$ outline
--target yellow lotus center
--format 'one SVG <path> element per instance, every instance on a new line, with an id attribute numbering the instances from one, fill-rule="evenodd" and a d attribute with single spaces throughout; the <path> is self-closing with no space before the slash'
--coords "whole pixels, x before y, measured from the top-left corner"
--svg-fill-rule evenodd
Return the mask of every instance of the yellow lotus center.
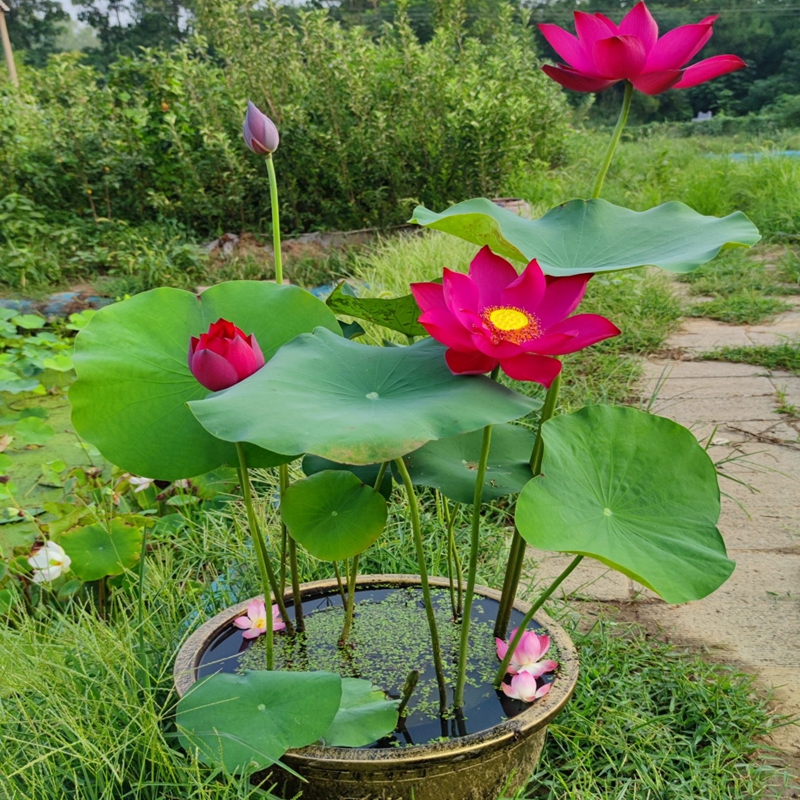
<path id="1" fill-rule="evenodd" d="M 535 315 L 520 308 L 508 306 L 491 306 L 482 309 L 481 316 L 488 329 L 493 344 L 499 344 L 505 341 L 520 344 L 542 336 L 543 330 L 542 325 Z"/>
<path id="2" fill-rule="evenodd" d="M 513 308 L 498 308 L 490 312 L 489 319 L 496 328 L 503 331 L 515 331 L 526 327 L 529 323 L 528 317 L 525 313 Z"/>
<path id="3" fill-rule="evenodd" d="M 253 623 L 253 627 L 257 629 L 266 631 L 266 616 L 262 617 L 258 617 Z"/>

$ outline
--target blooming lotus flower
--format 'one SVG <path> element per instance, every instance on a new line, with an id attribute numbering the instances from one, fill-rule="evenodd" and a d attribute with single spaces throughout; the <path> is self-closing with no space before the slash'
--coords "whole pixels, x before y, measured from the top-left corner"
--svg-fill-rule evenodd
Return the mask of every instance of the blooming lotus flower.
<path id="1" fill-rule="evenodd" d="M 555 24 L 539 24 L 539 28 L 547 40 L 566 63 L 557 66 L 547 65 L 542 67 L 546 74 L 568 89 L 585 92 L 603 91 L 620 80 L 629 80 L 637 90 L 649 95 L 657 95 L 671 88 L 688 88 L 745 67 L 745 62 L 735 55 L 717 55 L 687 67 L 683 66 L 698 53 L 711 37 L 716 15 L 707 17 L 697 24 L 680 26 L 658 38 L 658 26 L 643 1 L 639 2 L 627 13 L 618 26 L 601 13 L 574 12 L 577 38 Z"/>
<path id="2" fill-rule="evenodd" d="M 64 572 L 69 571 L 71 560 L 58 544 L 48 541 L 28 558 L 28 562 L 34 570 L 32 580 L 36 583 L 50 582 L 58 578 Z"/>
<path id="3" fill-rule="evenodd" d="M 557 662 L 550 660 L 540 661 L 541 657 L 545 655 L 550 645 L 550 638 L 546 635 L 540 636 L 533 631 L 525 631 L 511 658 L 508 668 L 508 673 L 512 675 L 526 673 L 536 678 L 553 671 L 558 667 Z M 496 641 L 497 653 L 501 661 L 505 658 L 510 644 L 516 636 L 518 628 L 512 632 L 508 644 L 497 637 Z"/>
<path id="4" fill-rule="evenodd" d="M 445 356 L 448 365 L 454 374 L 481 374 L 493 370 L 498 364 L 508 376 L 518 380 L 534 381 L 548 387 L 561 370 L 561 362 L 553 356 L 574 352 L 602 340 L 619 334 L 620 330 L 604 317 L 592 313 L 569 317 L 582 299 L 590 274 L 559 278 L 545 277 L 535 260 L 531 261 L 520 276 L 508 261 L 496 255 L 486 246 L 474 257 L 467 275 L 445 269 L 442 283 L 419 283 L 410 285 L 414 298 L 423 312 L 418 320 L 431 336 L 448 347 Z"/>
<path id="5" fill-rule="evenodd" d="M 256 638 L 267 631 L 266 607 L 263 600 L 257 599 L 250 602 L 247 607 L 247 615 L 235 619 L 233 624 L 238 628 L 243 630 L 243 638 L 248 639 Z M 272 606 L 273 630 L 276 631 L 283 630 L 285 625 L 280 616 L 279 606 L 276 604 Z"/>
<path id="6" fill-rule="evenodd" d="M 278 147 L 280 139 L 278 130 L 272 120 L 260 111 L 252 102 L 248 101 L 247 110 L 243 127 L 243 134 L 246 145 L 255 153 L 265 155 L 273 153 Z"/>
<path id="7" fill-rule="evenodd" d="M 188 358 L 189 369 L 197 380 L 206 388 L 215 391 L 227 388 L 245 379 L 262 367 L 265 360 L 254 335 L 245 335 L 243 331 L 227 320 L 220 319 L 210 325 L 209 331 L 198 337 L 191 337 Z"/>
<path id="8" fill-rule="evenodd" d="M 501 689 L 508 697 L 528 703 L 545 696 L 550 691 L 551 685 L 550 683 L 543 684 L 537 688 L 537 679 L 525 671 L 513 677 L 510 684 L 505 683 L 501 684 Z"/>

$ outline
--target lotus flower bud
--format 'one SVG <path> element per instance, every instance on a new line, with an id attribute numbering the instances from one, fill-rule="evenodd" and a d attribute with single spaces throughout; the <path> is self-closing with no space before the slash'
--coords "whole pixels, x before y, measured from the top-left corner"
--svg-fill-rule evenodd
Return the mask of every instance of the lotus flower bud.
<path id="1" fill-rule="evenodd" d="M 266 363 L 254 334 L 245 335 L 243 331 L 227 320 L 219 319 L 210 326 L 209 331 L 198 337 L 191 337 L 188 358 L 188 366 L 195 378 L 206 388 L 212 391 L 218 391 L 229 387 L 245 379 L 261 368 Z"/>
<path id="2" fill-rule="evenodd" d="M 249 100 L 243 128 L 243 134 L 246 145 L 255 153 L 265 155 L 273 153 L 278 147 L 280 139 L 276 125 Z"/>

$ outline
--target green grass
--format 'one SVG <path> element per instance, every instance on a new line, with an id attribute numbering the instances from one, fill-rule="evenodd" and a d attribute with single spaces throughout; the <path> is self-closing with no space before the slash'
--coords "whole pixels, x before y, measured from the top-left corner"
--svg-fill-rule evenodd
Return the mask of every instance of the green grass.
<path id="1" fill-rule="evenodd" d="M 689 306 L 686 310 L 687 316 L 713 319 L 728 323 L 742 325 L 751 325 L 771 321 L 778 314 L 791 309 L 791 305 L 779 299 L 772 297 L 766 297 L 753 290 L 745 290 L 730 296 L 717 297 L 708 302 L 702 302 Z"/>
<path id="2" fill-rule="evenodd" d="M 800 375 L 800 342 L 786 342 L 778 345 L 766 346 L 726 347 L 702 353 L 699 357 L 706 360 L 722 361 L 751 364 L 773 370 L 789 371 L 796 375 Z"/>

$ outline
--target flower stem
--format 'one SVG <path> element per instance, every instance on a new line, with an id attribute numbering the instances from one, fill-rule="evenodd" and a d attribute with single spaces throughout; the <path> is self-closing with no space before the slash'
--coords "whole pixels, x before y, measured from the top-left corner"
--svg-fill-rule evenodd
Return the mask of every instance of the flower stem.
<path id="1" fill-rule="evenodd" d="M 334 560 L 333 565 L 334 572 L 337 582 L 339 593 L 342 599 L 343 607 L 346 607 L 347 600 L 345 590 L 343 585 L 341 575 L 338 565 Z"/>
<path id="2" fill-rule="evenodd" d="M 293 603 L 295 614 L 295 629 L 299 632 L 304 631 L 304 619 L 297 558 L 297 548 L 295 540 L 291 536 L 287 536 Z M 284 494 L 289 485 L 288 466 L 284 464 L 279 467 L 279 482 L 281 503 Z M 281 519 L 282 533 L 286 531 L 286 527 Z"/>
<path id="3" fill-rule="evenodd" d="M 492 429 L 491 425 L 484 428 L 481 450 L 476 473 L 476 480 L 473 503 L 469 564 L 462 619 L 457 678 L 454 696 L 454 705 L 457 710 L 463 705 L 463 697 L 466 677 L 467 655 L 472 605 L 476 580 L 478 554 L 480 541 L 480 528 L 483 487 L 490 449 Z"/>
<path id="4" fill-rule="evenodd" d="M 507 629 L 512 609 L 516 596 L 526 553 L 526 545 L 515 525 L 504 581 L 499 608 L 494 630 L 495 637 L 505 639 Z M 543 455 L 542 425 L 553 416 L 555 412 L 559 393 L 562 373 L 560 372 L 549 387 L 540 416 L 539 423 L 530 461 L 531 472 L 534 478 L 540 474 Z"/>
<path id="5" fill-rule="evenodd" d="M 280 228 L 278 194 L 277 183 L 272 155 L 270 152 L 266 157 L 269 178 L 269 182 L 272 218 L 273 240 L 275 275 L 276 282 L 279 286 L 283 284 L 282 257 L 281 250 Z"/>
<path id="6" fill-rule="evenodd" d="M 246 507 L 251 535 L 253 539 L 261 576 L 267 620 L 267 647 L 268 669 L 272 669 L 271 657 L 272 653 L 272 623 L 271 602 L 273 594 L 288 633 L 293 633 L 293 626 L 286 612 L 283 596 L 279 593 L 277 580 L 271 565 L 265 543 L 258 524 L 252 500 L 251 486 L 245 453 L 242 444 L 237 441 L 236 446 L 239 463 L 239 472 L 244 502 Z"/>
<path id="7" fill-rule="evenodd" d="M 450 515 L 448 526 L 449 552 L 455 567 L 456 579 L 456 601 L 454 607 L 454 618 L 457 622 L 462 616 L 463 602 L 463 578 L 462 567 L 455 538 L 454 529 L 459 509 L 459 505 L 456 503 Z"/>
<path id="8" fill-rule="evenodd" d="M 612 135 L 606 155 L 597 177 L 592 195 L 592 199 L 597 199 L 600 195 L 604 181 L 620 139 L 622 131 L 627 121 L 631 105 L 633 90 L 633 85 L 628 81 L 626 81 L 623 103 L 618 120 Z"/>
<path id="9" fill-rule="evenodd" d="M 495 678 L 495 688 L 499 687 L 502 682 L 513 654 L 518 646 L 527 627 L 534 615 L 559 586 L 574 570 L 585 556 L 577 555 L 555 580 L 548 587 L 531 607 L 518 627 L 516 634 L 510 643 L 505 657 L 502 661 Z"/>
<path id="10" fill-rule="evenodd" d="M 401 477 L 408 500 L 411 519 L 411 526 L 415 544 L 426 613 L 430 630 L 432 649 L 440 701 L 440 715 L 445 713 L 447 705 L 447 693 L 442 664 L 440 643 L 430 591 L 427 574 L 420 522 L 418 502 L 409 473 L 402 458 L 398 458 L 394 462 Z"/>

